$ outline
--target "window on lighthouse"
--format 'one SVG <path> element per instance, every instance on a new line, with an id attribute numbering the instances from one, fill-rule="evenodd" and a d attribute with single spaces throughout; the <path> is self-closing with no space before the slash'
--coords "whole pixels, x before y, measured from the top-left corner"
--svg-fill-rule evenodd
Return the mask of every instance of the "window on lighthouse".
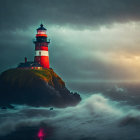
<path id="1" fill-rule="evenodd" d="M 39 30 L 38 29 L 37 34 L 46 34 L 46 31 L 44 30 Z"/>
<path id="2" fill-rule="evenodd" d="M 39 52 L 39 56 L 41 56 L 41 52 Z"/>

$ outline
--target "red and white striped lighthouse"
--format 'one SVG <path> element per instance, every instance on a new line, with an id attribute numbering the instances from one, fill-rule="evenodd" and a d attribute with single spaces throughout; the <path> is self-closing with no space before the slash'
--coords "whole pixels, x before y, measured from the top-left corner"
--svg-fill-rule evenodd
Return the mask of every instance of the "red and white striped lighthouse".
<path id="1" fill-rule="evenodd" d="M 36 62 L 40 64 L 43 68 L 47 68 L 51 67 L 49 65 L 49 56 L 48 49 L 48 45 L 50 42 L 48 38 L 47 39 L 47 35 L 46 33 L 47 29 L 44 28 L 43 25 L 42 23 L 38 29 L 37 28 L 36 41 L 34 41 L 35 45 L 35 55 L 34 62 Z"/>

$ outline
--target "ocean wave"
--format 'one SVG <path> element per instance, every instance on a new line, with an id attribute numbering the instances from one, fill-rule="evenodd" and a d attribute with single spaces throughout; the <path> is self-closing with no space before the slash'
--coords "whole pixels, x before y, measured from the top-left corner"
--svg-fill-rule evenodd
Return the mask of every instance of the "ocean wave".
<path id="1" fill-rule="evenodd" d="M 87 140 L 91 139 L 108 140 L 116 140 L 120 139 L 127 140 L 140 139 L 139 128 L 140 130 L 140 111 L 133 106 L 127 105 L 122 105 L 119 101 L 114 101 L 106 97 L 101 94 L 95 94 L 91 96 L 84 99 L 81 103 L 74 107 L 70 107 L 62 109 L 55 108 L 52 110 L 46 107 L 41 107 L 21 106 L 15 105 L 15 109 L 1 110 L 0 117 L 0 136 L 7 136 L 15 132 L 20 128 L 25 127 L 35 127 L 40 128 L 41 124 L 45 124 L 46 126 L 50 126 L 53 128 L 53 132 L 48 139 L 59 140 L 59 139 L 63 140 L 67 139 L 76 140 Z"/>

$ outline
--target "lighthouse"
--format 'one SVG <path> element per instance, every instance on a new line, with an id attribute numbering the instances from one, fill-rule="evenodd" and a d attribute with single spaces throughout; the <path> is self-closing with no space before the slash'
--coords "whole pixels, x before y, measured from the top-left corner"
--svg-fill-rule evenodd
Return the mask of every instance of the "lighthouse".
<path id="1" fill-rule="evenodd" d="M 46 33 L 47 29 L 45 28 L 44 27 L 42 23 L 38 29 L 37 28 L 36 40 L 34 41 L 35 47 L 35 53 L 34 62 L 39 64 L 44 68 L 50 68 L 49 63 L 49 56 L 48 49 L 48 45 L 50 42 L 50 40 L 48 38 Z"/>

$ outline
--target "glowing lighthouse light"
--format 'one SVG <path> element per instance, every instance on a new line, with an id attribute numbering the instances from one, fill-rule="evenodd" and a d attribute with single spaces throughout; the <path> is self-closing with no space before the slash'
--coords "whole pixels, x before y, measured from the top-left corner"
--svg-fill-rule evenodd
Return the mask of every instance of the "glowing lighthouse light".
<path id="1" fill-rule="evenodd" d="M 48 30 L 44 28 L 42 23 L 38 29 L 37 28 L 36 41 L 34 41 L 35 45 L 35 56 L 34 61 L 40 64 L 40 66 L 41 64 L 43 68 L 50 68 L 49 63 L 49 56 L 48 49 L 48 45 L 50 42 L 48 39 L 46 32 Z"/>
<path id="2" fill-rule="evenodd" d="M 46 32 L 47 31 L 38 30 L 37 32 L 38 36 L 40 34 L 44 34 L 45 36 Z"/>

